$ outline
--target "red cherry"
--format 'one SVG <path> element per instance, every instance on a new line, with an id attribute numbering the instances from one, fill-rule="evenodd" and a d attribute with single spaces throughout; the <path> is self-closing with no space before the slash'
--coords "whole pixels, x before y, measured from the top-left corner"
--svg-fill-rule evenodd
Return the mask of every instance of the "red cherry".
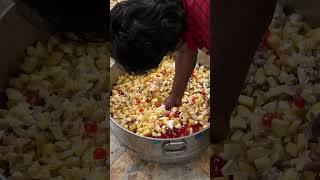
<path id="1" fill-rule="evenodd" d="M 136 104 L 140 104 L 142 102 L 138 99 L 136 99 Z"/>
<path id="2" fill-rule="evenodd" d="M 269 36 L 270 38 L 270 33 L 269 28 L 265 33 L 263 37 L 262 44 L 262 48 L 266 48 L 265 49 L 269 47 L 268 42 Z"/>
<path id="3" fill-rule="evenodd" d="M 43 101 L 42 100 L 39 96 L 38 94 L 31 94 L 27 96 L 27 102 L 32 106 L 39 106 L 43 105 Z"/>
<path id="4" fill-rule="evenodd" d="M 271 128 L 272 126 L 272 121 L 274 118 L 275 117 L 273 113 L 267 113 L 263 116 L 262 121 L 263 126 L 268 127 L 266 128 Z"/>
<path id="5" fill-rule="evenodd" d="M 106 160 L 107 158 L 108 153 L 107 152 L 105 149 L 101 148 L 97 148 L 94 152 L 94 158 L 97 160 Z"/>
<path id="6" fill-rule="evenodd" d="M 188 130 L 187 132 L 188 126 L 187 125 L 183 125 L 179 128 L 174 128 L 174 132 L 176 133 L 177 137 L 187 136 L 188 134 Z"/>
<path id="7" fill-rule="evenodd" d="M 195 102 L 195 101 L 197 98 L 198 97 L 194 96 L 192 98 L 193 105 Z"/>
<path id="8" fill-rule="evenodd" d="M 296 94 L 293 98 L 294 104 L 297 108 L 302 109 L 305 107 L 305 101 L 301 96 L 297 95 Z"/>
<path id="9" fill-rule="evenodd" d="M 192 125 L 193 133 L 198 132 L 200 129 L 202 125 L 199 123 L 198 124 Z"/>
<path id="10" fill-rule="evenodd" d="M 206 95 L 205 90 L 202 90 L 201 93 L 204 97 Z"/>
<path id="11" fill-rule="evenodd" d="M 124 95 L 124 92 L 122 90 L 118 90 L 118 94 L 120 95 Z"/>
<path id="12" fill-rule="evenodd" d="M 226 164 L 226 161 L 225 161 L 221 158 L 217 156 L 214 156 L 210 158 L 210 166 L 212 169 L 210 170 L 212 178 L 213 177 L 221 177 L 223 176 L 221 171 L 222 167 Z"/>
<path id="13" fill-rule="evenodd" d="M 166 113 L 165 111 L 165 116 L 168 117 L 170 117 L 170 113 L 171 114 L 168 110 Z"/>
<path id="14" fill-rule="evenodd" d="M 144 111 L 143 107 L 142 109 L 141 107 L 139 110 L 140 113 L 143 113 Z"/>
<path id="15" fill-rule="evenodd" d="M 193 77 L 196 76 L 196 73 L 194 69 L 192 72 L 192 75 Z"/>
<path id="16" fill-rule="evenodd" d="M 175 111 L 175 113 L 173 115 L 174 118 L 178 118 L 180 114 L 180 112 L 179 111 Z"/>
<path id="17" fill-rule="evenodd" d="M 98 126 L 96 122 L 91 120 L 87 120 L 89 121 L 86 121 L 84 125 L 85 131 L 88 135 L 91 135 L 97 132 Z"/>

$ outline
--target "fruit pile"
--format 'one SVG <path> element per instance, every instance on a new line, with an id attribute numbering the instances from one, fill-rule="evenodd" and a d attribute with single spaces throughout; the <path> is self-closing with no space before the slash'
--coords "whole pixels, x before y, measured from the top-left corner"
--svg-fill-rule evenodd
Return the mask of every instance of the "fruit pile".
<path id="1" fill-rule="evenodd" d="M 213 168 L 212 175 L 214 180 L 223 179 L 239 179 L 243 180 L 250 179 L 254 180 L 259 179 L 271 180 L 275 179 L 284 180 L 298 180 L 301 178 L 307 180 L 313 180 L 319 176 L 312 172 L 301 171 L 304 165 L 311 161 L 310 154 L 312 145 L 306 138 L 305 131 L 309 124 L 320 112 L 320 28 L 314 29 L 310 28 L 302 19 L 300 15 L 294 14 L 289 16 L 285 16 L 280 8 L 278 8 L 267 33 L 265 34 L 260 48 L 256 53 L 248 74 L 245 87 L 242 92 L 238 100 L 238 104 L 234 110 L 231 119 L 230 125 L 233 133 L 225 143 L 221 145 L 216 145 L 214 155 L 211 160 L 211 164 Z M 320 154 L 320 142 L 314 144 L 316 147 L 312 153 Z"/>
<path id="2" fill-rule="evenodd" d="M 10 80 L 10 87 L 5 91 L 8 98 L 6 109 L 0 109 L 0 173 L 4 175 L 9 179 L 45 179 L 60 180 L 83 179 L 87 178 L 105 180 L 109 175 L 108 167 L 109 147 L 108 141 L 109 129 L 105 121 L 102 98 L 103 94 L 110 87 L 107 78 L 107 71 L 109 64 L 108 46 L 104 44 L 86 44 L 62 42 L 57 38 L 51 37 L 46 44 L 39 42 L 34 46 L 28 47 L 21 67 L 22 71 L 18 76 Z"/>
<path id="3" fill-rule="evenodd" d="M 194 70 L 182 100 L 183 104 L 179 107 L 174 107 L 170 110 L 166 110 L 163 103 L 170 92 L 173 81 L 174 73 L 174 57 L 166 56 L 159 67 L 145 75 L 133 75 L 125 74 L 119 77 L 115 86 L 113 86 L 110 102 L 110 110 L 112 118 L 123 127 L 141 136 L 145 136 L 157 138 L 175 138 L 188 135 L 199 131 L 205 128 L 209 127 L 209 106 L 208 101 L 210 97 L 210 70 L 201 66 L 197 65 Z"/>

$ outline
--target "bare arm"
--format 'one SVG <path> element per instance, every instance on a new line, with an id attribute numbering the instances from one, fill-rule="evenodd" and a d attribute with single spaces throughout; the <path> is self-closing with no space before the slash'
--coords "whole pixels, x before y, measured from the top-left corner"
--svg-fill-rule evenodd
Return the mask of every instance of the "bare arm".
<path id="1" fill-rule="evenodd" d="M 213 113 L 214 116 L 211 128 L 211 140 L 213 141 L 225 139 L 229 132 L 229 119 L 239 96 L 249 67 L 254 54 L 262 38 L 263 34 L 266 30 L 272 18 L 277 0 L 244 0 L 240 1 L 234 0 L 215 0 L 213 3 L 213 45 L 212 49 L 213 65 L 211 84 L 212 90 L 214 94 Z"/>
<path id="2" fill-rule="evenodd" d="M 171 92 L 165 103 L 167 109 L 168 109 L 174 106 L 178 106 L 181 105 L 181 100 L 183 96 L 190 78 L 192 72 L 195 66 L 197 58 L 197 53 L 193 53 L 188 47 L 185 43 L 183 47 L 176 52 L 175 69 L 175 75 L 173 84 Z"/>

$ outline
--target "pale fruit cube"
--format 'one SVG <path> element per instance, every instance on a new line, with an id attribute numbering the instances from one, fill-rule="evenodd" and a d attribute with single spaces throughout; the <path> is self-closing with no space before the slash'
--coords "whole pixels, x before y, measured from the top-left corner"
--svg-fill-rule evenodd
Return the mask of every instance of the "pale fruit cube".
<path id="1" fill-rule="evenodd" d="M 301 171 L 305 165 L 311 162 L 311 160 L 308 156 L 308 155 L 306 156 L 303 154 L 301 155 L 297 158 L 291 160 L 291 164 L 294 165 L 297 171 Z"/>
<path id="2" fill-rule="evenodd" d="M 266 155 L 269 154 L 269 150 L 266 149 L 262 147 L 254 147 L 256 148 L 252 148 L 248 150 L 247 149 L 246 156 L 247 154 L 247 159 L 252 162 L 253 161 Z"/>
<path id="3" fill-rule="evenodd" d="M 263 68 L 258 68 L 258 70 L 256 72 L 254 79 L 256 84 L 261 85 L 265 83 L 266 81 L 266 77 L 265 77 Z"/>
<path id="4" fill-rule="evenodd" d="M 276 136 L 281 137 L 286 136 L 287 134 L 288 129 L 290 124 L 288 121 L 277 119 L 273 119 L 272 122 L 272 131 Z"/>
<path id="5" fill-rule="evenodd" d="M 292 168 L 288 169 L 287 168 L 284 172 L 283 176 L 282 176 L 281 180 L 298 180 L 300 179 L 299 176 L 298 172 L 294 169 Z"/>
<path id="6" fill-rule="evenodd" d="M 240 117 L 236 116 L 237 117 L 232 117 L 230 120 L 230 126 L 231 128 L 235 128 L 246 129 L 247 128 L 247 124 L 248 124 L 246 120 Z"/>
<path id="7" fill-rule="evenodd" d="M 238 105 L 237 108 L 237 116 L 244 117 L 244 118 L 248 118 L 251 114 L 252 113 L 247 107 L 242 105 Z"/>
<path id="8" fill-rule="evenodd" d="M 265 64 L 264 66 L 265 74 L 271 76 L 271 75 L 273 76 L 277 76 L 279 75 L 281 70 L 280 69 L 280 68 L 273 64 Z"/>
<path id="9" fill-rule="evenodd" d="M 241 104 L 249 107 L 253 107 L 254 103 L 254 98 L 248 96 L 240 95 L 238 99 L 239 104 Z"/>
<path id="10" fill-rule="evenodd" d="M 290 110 L 291 107 L 289 102 L 287 101 L 279 101 L 278 104 L 278 108 L 277 112 L 285 112 L 289 110 Z"/>
<path id="11" fill-rule="evenodd" d="M 281 143 L 276 143 L 278 144 L 275 144 L 272 150 L 271 157 L 270 156 L 272 163 L 273 164 L 274 164 L 282 159 L 284 152 L 283 145 L 282 147 Z"/>
<path id="12" fill-rule="evenodd" d="M 236 142 L 240 141 L 242 137 L 244 134 L 241 130 L 236 130 L 238 131 L 235 131 L 231 137 L 231 140 Z"/>
<path id="13" fill-rule="evenodd" d="M 229 177 L 215 177 L 211 180 L 229 180 Z"/>
<path id="14" fill-rule="evenodd" d="M 263 172 L 264 171 L 272 167 L 272 163 L 270 158 L 268 156 L 264 156 L 260 158 L 259 158 L 254 161 L 255 167 L 259 170 Z"/>
<path id="15" fill-rule="evenodd" d="M 249 180 L 249 176 L 247 172 L 239 171 L 241 172 L 238 172 L 234 173 L 233 178 L 233 180 Z"/>
<path id="16" fill-rule="evenodd" d="M 271 76 L 267 78 L 268 85 L 272 88 L 274 88 L 279 85 L 277 81 Z"/>
<path id="17" fill-rule="evenodd" d="M 256 177 L 256 171 L 254 167 L 247 163 L 242 161 L 240 161 L 239 160 L 238 165 L 240 172 L 247 172 L 249 177 L 251 178 L 251 179 Z"/>
<path id="18" fill-rule="evenodd" d="M 275 101 L 271 101 L 273 102 L 270 102 L 266 104 L 261 108 L 265 110 L 268 112 L 275 112 L 277 108 L 277 102 Z"/>
<path id="19" fill-rule="evenodd" d="M 310 171 L 306 171 L 304 172 L 303 173 L 303 177 L 302 175 L 303 179 L 304 180 L 315 180 L 316 173 Z"/>
<path id="20" fill-rule="evenodd" d="M 308 142 L 303 133 L 299 133 L 301 134 L 298 134 L 297 139 L 297 148 L 299 152 L 306 150 L 308 146 Z"/>
<path id="21" fill-rule="evenodd" d="M 298 152 L 298 150 L 297 145 L 290 142 L 286 145 L 286 148 L 285 148 L 287 152 L 290 156 L 296 157 Z"/>
<path id="22" fill-rule="evenodd" d="M 224 144 L 224 155 L 227 160 L 230 160 L 236 158 L 240 156 L 244 153 L 243 150 L 242 146 L 241 145 L 236 143 L 231 143 L 233 144 Z"/>
<path id="23" fill-rule="evenodd" d="M 229 160 L 223 167 L 221 170 L 221 171 L 224 176 L 233 175 L 239 170 L 237 164 L 234 160 Z"/>
<path id="24" fill-rule="evenodd" d="M 300 126 L 301 122 L 302 121 L 293 121 L 290 125 L 288 130 L 288 134 L 293 135 L 291 134 L 296 134 Z"/>
<path id="25" fill-rule="evenodd" d="M 276 97 L 284 93 L 284 89 L 288 86 L 283 85 L 282 86 L 278 86 L 273 88 L 270 88 L 269 91 L 268 90 L 265 94 L 265 96 L 268 98 Z"/>
<path id="26" fill-rule="evenodd" d="M 312 106 L 309 110 L 306 115 L 306 118 L 310 121 L 314 119 L 319 113 L 320 115 L 320 101 L 318 102 L 313 105 Z"/>

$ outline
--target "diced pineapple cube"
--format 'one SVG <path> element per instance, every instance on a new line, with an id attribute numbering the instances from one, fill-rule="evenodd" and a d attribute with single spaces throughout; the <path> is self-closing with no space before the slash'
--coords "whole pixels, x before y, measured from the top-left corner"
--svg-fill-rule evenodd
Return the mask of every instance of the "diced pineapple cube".
<path id="1" fill-rule="evenodd" d="M 247 149 L 246 156 L 247 154 L 247 159 L 252 162 L 257 159 L 262 157 L 268 154 L 269 154 L 269 150 L 266 149 L 262 147 L 254 147 L 256 148 L 252 148 L 248 150 Z"/>
<path id="2" fill-rule="evenodd" d="M 230 120 L 230 127 L 233 128 L 238 128 L 245 129 L 247 128 L 247 124 L 248 124 L 246 120 L 245 119 L 238 116 L 236 117 L 232 117 Z"/>
<path id="3" fill-rule="evenodd" d="M 320 101 L 318 102 L 311 106 L 311 107 L 307 113 L 306 114 L 306 118 L 310 121 L 314 119 L 319 113 L 320 115 Z"/>
<path id="4" fill-rule="evenodd" d="M 275 101 L 271 101 L 273 102 L 270 102 L 266 104 L 261 108 L 265 110 L 268 112 L 276 112 L 277 106 L 277 102 Z"/>
<path id="5" fill-rule="evenodd" d="M 281 70 L 280 69 L 280 68 L 273 64 L 266 64 L 265 63 L 264 68 L 266 75 L 273 76 L 277 76 L 279 75 Z"/>
<path id="6" fill-rule="evenodd" d="M 239 160 L 238 165 L 240 172 L 247 172 L 249 177 L 252 179 L 256 177 L 256 171 L 254 167 L 247 163 L 242 161 L 240 161 Z"/>
<path id="7" fill-rule="evenodd" d="M 273 119 L 272 122 L 272 131 L 276 136 L 281 137 L 286 136 L 287 134 L 288 129 L 290 124 L 288 121 L 277 119 Z"/>
<path id="8" fill-rule="evenodd" d="M 244 133 L 240 130 L 236 130 L 238 131 L 235 131 L 231 137 L 231 140 L 237 142 L 239 142 L 240 141 L 242 136 L 243 136 Z"/>
<path id="9" fill-rule="evenodd" d="M 224 176 L 233 175 L 237 172 L 239 171 L 237 163 L 233 160 L 229 160 L 223 167 L 221 170 L 221 171 Z"/>
<path id="10" fill-rule="evenodd" d="M 299 133 L 301 134 L 298 134 L 297 139 L 297 146 L 298 152 L 301 152 L 307 149 L 308 145 L 308 143 L 307 139 L 306 139 L 304 134 L 303 133 Z"/>
<path id="11" fill-rule="evenodd" d="M 301 179 L 306 180 L 315 180 L 316 173 L 309 171 L 304 171 L 303 174 L 303 178 Z"/>
<path id="12" fill-rule="evenodd" d="M 258 170 L 263 172 L 264 171 L 272 167 L 272 163 L 270 158 L 267 156 L 263 156 L 263 157 L 256 159 L 254 162 L 255 165 Z"/>
<path id="13" fill-rule="evenodd" d="M 293 121 L 290 125 L 288 130 L 288 134 L 290 135 L 295 134 L 297 133 L 299 126 L 300 128 L 301 121 Z"/>
<path id="14" fill-rule="evenodd" d="M 261 85 L 265 83 L 266 81 L 266 77 L 265 77 L 263 68 L 259 68 L 256 72 L 254 79 L 255 77 L 255 83 L 259 85 Z"/>
<path id="15" fill-rule="evenodd" d="M 244 153 L 243 150 L 242 146 L 241 145 L 236 143 L 231 143 L 233 144 L 224 144 L 224 154 L 226 159 L 229 160 L 230 160 L 242 155 Z"/>
<path id="16" fill-rule="evenodd" d="M 238 102 L 243 105 L 245 105 L 249 107 L 253 107 L 254 103 L 254 98 L 248 96 L 240 95 L 238 99 Z"/>
<path id="17" fill-rule="evenodd" d="M 274 87 L 278 86 L 278 84 L 276 80 L 271 76 L 267 78 L 267 81 L 269 85 L 271 88 L 276 88 Z"/>
<path id="18" fill-rule="evenodd" d="M 285 170 L 283 175 L 281 179 L 282 180 L 299 180 L 299 175 L 295 169 L 291 168 Z"/>
<path id="19" fill-rule="evenodd" d="M 298 152 L 297 145 L 290 142 L 286 145 L 286 148 L 285 148 L 287 152 L 290 156 L 296 157 Z"/>

